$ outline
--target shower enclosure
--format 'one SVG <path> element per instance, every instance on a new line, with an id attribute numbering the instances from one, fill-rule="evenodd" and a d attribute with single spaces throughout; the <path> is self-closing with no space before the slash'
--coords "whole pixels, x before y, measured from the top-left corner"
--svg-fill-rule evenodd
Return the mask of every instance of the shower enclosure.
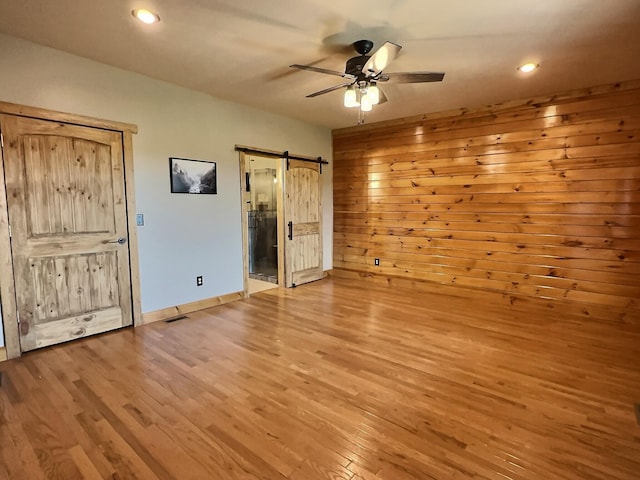
<path id="1" fill-rule="evenodd" d="M 255 168 L 255 163 L 251 162 L 248 179 L 248 188 L 250 192 L 250 206 L 248 214 L 249 266 L 249 277 L 258 280 L 267 281 L 273 283 L 278 283 L 278 248 L 277 225 L 277 168 Z"/>

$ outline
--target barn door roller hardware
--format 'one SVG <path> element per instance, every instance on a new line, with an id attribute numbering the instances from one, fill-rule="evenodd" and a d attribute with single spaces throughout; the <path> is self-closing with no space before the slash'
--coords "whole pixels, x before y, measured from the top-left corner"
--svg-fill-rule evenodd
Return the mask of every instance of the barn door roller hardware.
<path id="1" fill-rule="evenodd" d="M 290 160 L 295 160 L 319 164 L 320 168 L 320 173 L 322 173 L 322 165 L 326 165 L 330 162 L 323 160 L 321 156 L 315 158 L 289 154 L 289 151 L 280 152 L 265 150 L 237 145 L 236 145 L 234 150 L 246 153 L 277 158 L 285 158 L 287 165 L 287 170 L 289 170 Z"/>
<path id="2" fill-rule="evenodd" d="M 322 159 L 322 157 L 318 157 L 315 159 L 300 157 L 289 155 L 288 151 L 283 152 L 283 156 L 286 160 L 287 166 L 287 170 L 289 170 L 290 160 L 295 160 L 319 164 L 320 174 L 322 174 L 322 165 L 328 164 L 328 161 Z"/>

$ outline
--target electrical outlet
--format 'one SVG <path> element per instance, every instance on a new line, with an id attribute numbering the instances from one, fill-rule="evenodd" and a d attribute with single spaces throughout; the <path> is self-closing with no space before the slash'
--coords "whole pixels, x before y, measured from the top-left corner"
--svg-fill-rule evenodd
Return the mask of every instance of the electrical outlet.
<path id="1" fill-rule="evenodd" d="M 380 260 L 379 258 L 375 258 L 374 261 L 375 266 L 379 266 L 380 264 Z"/>
<path id="2" fill-rule="evenodd" d="M 198 286 L 202 286 L 203 284 L 203 276 L 197 276 L 196 279 L 196 285 Z"/>
<path id="3" fill-rule="evenodd" d="M 136 214 L 136 225 L 139 226 L 144 226 L 144 215 L 142 214 Z"/>

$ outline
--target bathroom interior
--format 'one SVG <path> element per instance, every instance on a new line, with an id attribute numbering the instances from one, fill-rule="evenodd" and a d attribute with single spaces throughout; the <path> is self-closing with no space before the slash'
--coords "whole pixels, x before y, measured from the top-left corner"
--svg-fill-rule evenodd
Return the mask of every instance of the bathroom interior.
<path id="1" fill-rule="evenodd" d="M 254 281 L 267 282 L 274 288 L 278 283 L 278 171 L 278 158 L 256 157 L 249 157 L 247 189 L 250 193 L 250 204 L 248 213 L 249 278 Z M 269 287 L 266 284 L 263 288 Z"/>

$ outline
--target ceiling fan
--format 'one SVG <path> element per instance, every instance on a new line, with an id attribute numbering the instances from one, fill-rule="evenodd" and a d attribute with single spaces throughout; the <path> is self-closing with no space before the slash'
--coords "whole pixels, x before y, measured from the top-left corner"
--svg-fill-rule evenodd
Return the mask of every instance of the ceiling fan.
<path id="1" fill-rule="evenodd" d="M 312 66 L 295 64 L 289 67 L 342 77 L 349 81 L 306 95 L 308 98 L 322 95 L 346 87 L 344 98 L 344 107 L 360 107 L 360 112 L 371 111 L 373 105 L 387 101 L 386 97 L 378 86 L 378 82 L 403 83 L 413 83 L 436 82 L 442 81 L 445 74 L 436 72 L 420 72 L 384 73 L 383 70 L 396 58 L 402 46 L 386 41 L 373 55 L 368 55 L 374 44 L 369 40 L 360 40 L 353 43 L 354 48 L 359 55 L 349 59 L 346 63 L 345 71 L 341 72 Z"/>

